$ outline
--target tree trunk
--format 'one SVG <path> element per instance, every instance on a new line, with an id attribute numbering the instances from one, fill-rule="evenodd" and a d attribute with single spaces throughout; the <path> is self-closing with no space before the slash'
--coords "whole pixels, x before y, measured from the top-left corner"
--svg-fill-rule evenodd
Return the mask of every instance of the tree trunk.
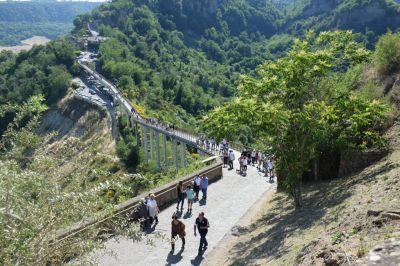
<path id="1" fill-rule="evenodd" d="M 294 198 L 295 203 L 295 207 L 298 208 L 302 207 L 302 186 L 301 181 L 296 185 L 295 189 Z"/>
<path id="2" fill-rule="evenodd" d="M 317 159 L 317 158 L 313 160 L 314 176 L 314 181 L 318 181 L 319 177 L 318 169 L 319 159 Z"/>

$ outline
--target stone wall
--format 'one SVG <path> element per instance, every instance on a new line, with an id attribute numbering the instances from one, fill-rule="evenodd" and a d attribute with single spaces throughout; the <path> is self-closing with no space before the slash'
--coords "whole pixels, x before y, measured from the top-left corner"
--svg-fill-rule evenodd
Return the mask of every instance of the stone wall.
<path id="1" fill-rule="evenodd" d="M 341 155 L 338 177 L 343 177 L 361 170 L 370 165 L 376 162 L 382 158 L 387 154 L 387 151 L 379 150 L 370 150 L 365 152 L 356 152 L 344 154 Z"/>
<path id="2" fill-rule="evenodd" d="M 156 199 L 160 209 L 164 209 L 176 202 L 177 196 L 177 192 L 176 187 L 178 182 L 182 181 L 184 185 L 187 185 L 193 181 L 196 175 L 207 175 L 210 184 L 219 180 L 222 176 L 222 161 L 218 156 L 214 156 L 202 162 L 207 166 L 200 170 L 192 173 L 175 181 L 169 183 L 152 191 L 150 191 L 156 195 Z M 112 218 L 126 215 L 133 219 L 137 219 L 135 211 L 141 199 L 146 197 L 149 193 L 149 191 L 116 206 L 113 212 L 113 217 L 108 215 L 97 219 L 88 218 L 88 219 L 77 223 L 63 230 L 59 230 L 56 234 L 56 239 L 61 240 L 74 235 L 78 234 L 87 228 L 92 226 L 96 226 L 105 222 Z"/>

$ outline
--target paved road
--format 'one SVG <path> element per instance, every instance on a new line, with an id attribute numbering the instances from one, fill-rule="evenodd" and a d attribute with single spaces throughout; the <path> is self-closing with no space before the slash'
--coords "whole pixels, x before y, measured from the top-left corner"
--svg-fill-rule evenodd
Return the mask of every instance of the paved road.
<path id="1" fill-rule="evenodd" d="M 171 216 L 177 206 L 174 205 L 161 212 L 159 216 L 160 221 L 152 235 L 158 232 L 165 233 L 168 237 L 164 240 L 158 239 L 155 247 L 147 245 L 145 242 L 134 242 L 129 239 L 123 239 L 118 242 L 112 239 L 106 243 L 107 248 L 113 252 L 116 256 L 97 254 L 99 265 L 136 265 L 145 266 L 168 265 L 200 265 L 209 251 L 213 249 L 232 228 L 254 203 L 268 190 L 273 186 L 262 173 L 259 173 L 256 168 L 250 166 L 246 177 L 240 176 L 233 171 L 223 170 L 223 179 L 209 186 L 207 204 L 200 207 L 198 202 L 193 205 L 193 217 L 183 216 L 182 220 L 186 225 L 186 248 L 183 252 L 179 252 L 181 243 L 180 240 L 177 242 L 175 254 L 169 255 L 170 247 L 169 241 Z M 195 238 L 193 234 L 193 226 L 195 219 L 200 211 L 204 211 L 210 223 L 210 227 L 208 236 L 209 248 L 200 258 L 197 255 L 199 240 L 199 235 Z M 235 163 L 235 170 L 239 167 L 237 161 Z M 238 158 L 238 152 L 235 157 Z"/>

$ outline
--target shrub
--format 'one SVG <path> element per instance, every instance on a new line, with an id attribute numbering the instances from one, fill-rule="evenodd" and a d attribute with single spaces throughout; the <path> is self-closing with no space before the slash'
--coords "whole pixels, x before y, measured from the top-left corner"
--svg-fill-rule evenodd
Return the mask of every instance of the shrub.
<path id="1" fill-rule="evenodd" d="M 376 48 L 374 55 L 374 60 L 379 74 L 384 75 L 390 74 L 399 69 L 400 61 L 400 33 L 395 33 L 389 32 L 384 35 L 379 39 L 377 43 Z"/>

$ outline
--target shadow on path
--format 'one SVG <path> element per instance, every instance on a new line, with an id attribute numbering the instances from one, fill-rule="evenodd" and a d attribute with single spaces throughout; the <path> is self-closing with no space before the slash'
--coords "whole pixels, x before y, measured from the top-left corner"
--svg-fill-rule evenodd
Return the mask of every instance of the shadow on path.
<path id="1" fill-rule="evenodd" d="M 204 258 L 202 257 L 204 256 L 196 256 L 195 258 L 191 260 L 191 265 L 197 266 L 200 265 Z"/>
<path id="2" fill-rule="evenodd" d="M 182 260 L 183 256 L 182 257 L 183 249 L 182 249 L 176 254 L 169 253 L 169 254 L 166 260 L 167 261 L 166 266 L 167 266 L 171 265 L 176 264 Z"/>

